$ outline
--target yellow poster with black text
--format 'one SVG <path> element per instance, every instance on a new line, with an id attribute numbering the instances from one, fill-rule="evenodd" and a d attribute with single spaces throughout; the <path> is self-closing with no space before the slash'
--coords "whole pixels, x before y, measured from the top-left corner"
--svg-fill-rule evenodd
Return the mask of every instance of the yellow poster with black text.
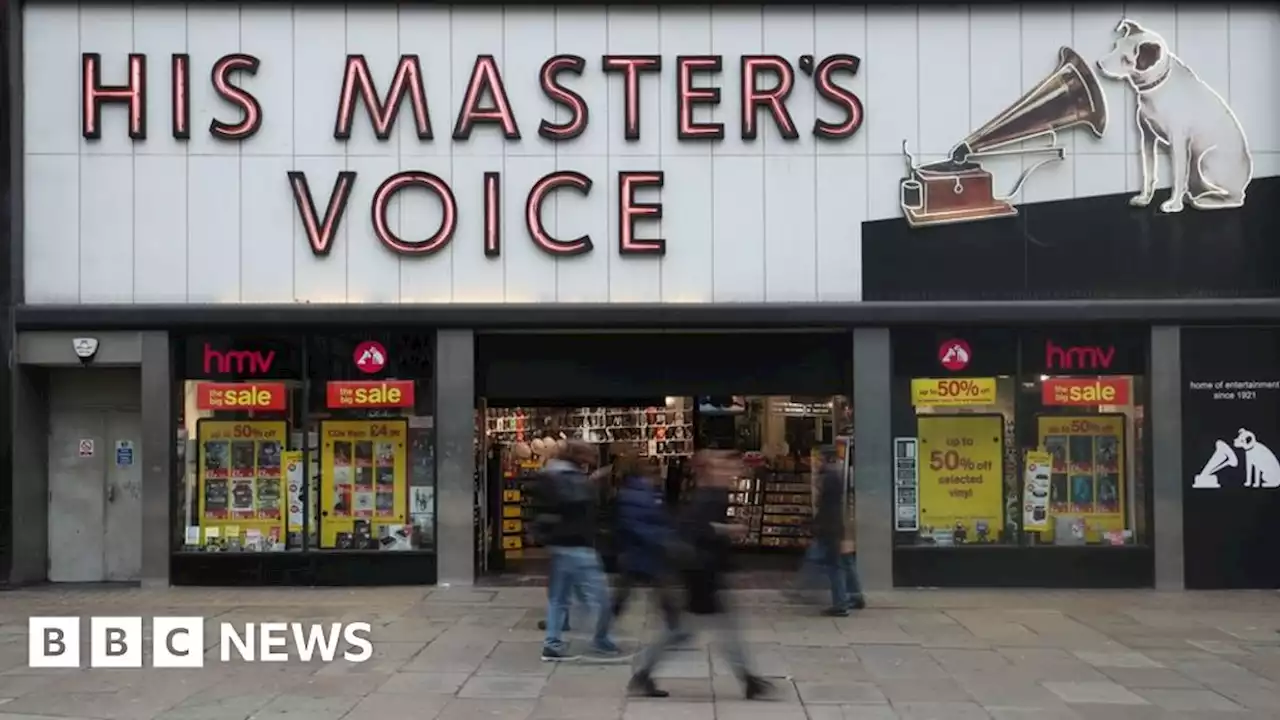
<path id="1" fill-rule="evenodd" d="M 1003 418 L 997 415 L 918 416 L 918 439 L 920 447 L 919 484 L 920 524 L 923 533 L 950 531 L 956 543 L 995 542 L 1004 526 L 1003 469 Z"/>
<path id="2" fill-rule="evenodd" d="M 276 549 L 284 540 L 285 519 L 282 463 L 287 441 L 287 424 L 282 421 L 222 421 L 203 419 L 197 423 L 198 453 L 198 512 L 203 542 L 249 549 Z"/>
<path id="3" fill-rule="evenodd" d="M 326 421 L 321 423 L 321 522 L 320 546 L 327 549 L 377 549 L 383 545 L 392 546 L 411 529 L 406 523 L 407 463 L 406 445 L 408 424 L 404 419 L 379 419 L 363 421 Z"/>
<path id="4" fill-rule="evenodd" d="M 1041 415 L 1037 417 L 1039 447 L 1052 456 L 1052 468 L 1049 507 L 1049 515 L 1076 518 L 1083 522 L 1085 539 L 1089 542 L 1108 541 L 1108 534 L 1123 533 L 1126 523 L 1125 429 L 1126 419 L 1123 414 L 1081 416 Z M 1047 533 L 1040 535 L 1044 541 L 1053 539 L 1054 522 L 1050 522 Z M 1122 536 L 1115 541 L 1124 541 Z"/>

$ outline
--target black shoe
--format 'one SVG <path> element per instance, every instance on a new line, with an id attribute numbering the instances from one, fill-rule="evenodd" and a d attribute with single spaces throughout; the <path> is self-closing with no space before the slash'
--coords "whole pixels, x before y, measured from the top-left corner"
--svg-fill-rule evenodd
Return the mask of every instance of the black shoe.
<path id="1" fill-rule="evenodd" d="M 745 682 L 745 697 L 749 700 L 768 699 L 774 692 L 774 686 L 762 678 L 755 676 L 748 676 Z"/>
<path id="2" fill-rule="evenodd" d="M 850 603 L 851 609 L 857 610 L 861 610 L 866 608 L 866 604 L 865 599 L 859 596 L 853 599 Z"/>
<path id="3" fill-rule="evenodd" d="M 569 654 L 564 648 L 557 648 L 543 647 L 541 654 L 541 661 L 554 662 L 574 660 L 579 656 Z"/>
<path id="4" fill-rule="evenodd" d="M 636 674 L 630 680 L 627 687 L 628 694 L 635 697 L 660 698 L 664 698 L 669 697 L 669 692 L 659 689 L 654 682 L 651 677 L 646 674 Z"/>
<path id="5" fill-rule="evenodd" d="M 838 607 L 831 607 L 822 611 L 821 615 L 828 617 L 847 617 L 849 613 L 847 609 Z"/>

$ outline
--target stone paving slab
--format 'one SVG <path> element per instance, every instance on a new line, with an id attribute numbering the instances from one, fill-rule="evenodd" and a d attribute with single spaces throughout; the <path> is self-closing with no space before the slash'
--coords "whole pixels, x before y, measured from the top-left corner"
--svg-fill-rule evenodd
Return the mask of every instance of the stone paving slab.
<path id="1" fill-rule="evenodd" d="M 777 697 L 769 702 L 746 702 L 711 636 L 701 636 L 672 655 L 656 674 L 670 699 L 626 699 L 630 662 L 543 663 L 539 657 L 543 588 L 216 589 L 50 588 L 0 593 L 0 720 L 437 720 L 969 720 L 1157 720 L 1280 719 L 1280 593 L 1191 593 L 1051 591 L 900 591 L 870 594 L 870 608 L 843 620 L 820 617 L 813 606 L 791 604 L 772 590 L 735 591 L 744 636 L 759 671 L 777 684 Z M 199 669 L 40 669 L 27 667 L 27 619 L 35 615 L 204 616 L 206 665 Z M 304 661 L 292 650 L 282 663 L 222 662 L 218 625 L 266 621 L 317 623 L 369 621 L 374 652 L 368 663 Z M 634 653 L 660 624 L 637 601 L 617 625 L 618 640 Z M 576 648 L 585 646 L 585 635 L 569 635 Z M 576 627 L 587 628 L 588 618 L 574 618 Z"/>

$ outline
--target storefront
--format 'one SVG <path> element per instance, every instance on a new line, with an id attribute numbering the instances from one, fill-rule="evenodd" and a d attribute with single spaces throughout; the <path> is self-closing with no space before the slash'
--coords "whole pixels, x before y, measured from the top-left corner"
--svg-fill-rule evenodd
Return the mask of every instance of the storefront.
<path id="1" fill-rule="evenodd" d="M 523 475 L 562 439 L 586 437 L 607 457 L 633 451 L 678 483 L 680 463 L 699 447 L 738 447 L 754 464 L 734 496 L 755 554 L 796 561 L 817 458 L 844 462 L 867 586 L 1274 587 L 1270 458 L 1275 331 L 1280 324 L 1280 127 L 1273 119 L 1275 9 L 1145 8 L 1118 24 L 1123 7 L 923 9 L 897 5 L 576 7 L 77 4 L 30 2 L 5 5 L 4 204 L 0 285 L 11 365 L 0 386 L 9 410 L 0 427 L 0 573 L 9 583 L 119 581 L 165 584 L 468 584 L 490 573 L 532 571 Z M 1136 89 L 1181 61 L 1196 75 L 1167 89 L 1217 119 L 1163 117 L 1135 125 Z M 1152 127 L 1181 128 L 1194 159 L 1145 134 Z M 1212 564 L 1222 553 L 1239 556 L 1229 572 Z"/>

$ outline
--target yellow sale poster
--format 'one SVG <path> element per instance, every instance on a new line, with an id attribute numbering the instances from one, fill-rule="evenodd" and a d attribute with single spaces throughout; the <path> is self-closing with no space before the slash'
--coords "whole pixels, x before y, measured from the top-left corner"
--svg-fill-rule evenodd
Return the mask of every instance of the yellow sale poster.
<path id="1" fill-rule="evenodd" d="M 405 531 L 407 500 L 407 458 L 406 445 L 408 425 L 404 419 L 352 420 L 321 422 L 321 524 L 320 543 L 322 548 L 351 549 L 371 549 Z"/>
<path id="2" fill-rule="evenodd" d="M 1052 467 L 1049 509 L 1051 515 L 1077 517 L 1083 519 L 1086 541 L 1100 542 L 1106 533 L 1123 531 L 1125 527 L 1125 416 L 1117 414 L 1082 416 L 1042 415 L 1037 417 L 1039 447 L 1052 456 Z M 1049 535 L 1041 535 L 1046 540 L 1052 539 L 1053 523 L 1049 523 Z"/>
<path id="3" fill-rule="evenodd" d="M 198 422 L 198 491 L 199 521 L 204 538 L 220 538 L 220 542 L 243 542 L 245 532 L 274 544 L 283 542 L 284 508 L 282 463 L 287 441 L 287 424 L 282 421 L 219 421 L 203 419 Z"/>
<path id="4" fill-rule="evenodd" d="M 918 416 L 920 524 L 924 532 L 953 531 L 955 542 L 974 542 L 995 541 L 1004 526 L 1003 459 L 1003 418 L 999 415 Z"/>

